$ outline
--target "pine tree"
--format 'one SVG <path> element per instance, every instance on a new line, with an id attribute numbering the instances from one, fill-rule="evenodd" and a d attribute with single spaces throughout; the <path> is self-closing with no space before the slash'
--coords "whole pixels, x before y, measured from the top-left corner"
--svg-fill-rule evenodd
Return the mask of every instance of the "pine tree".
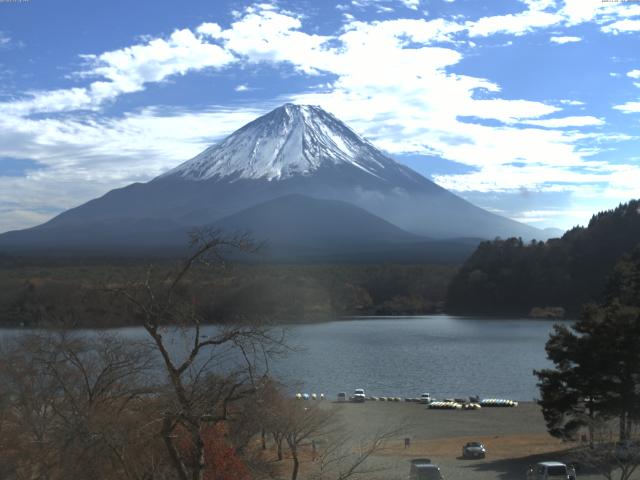
<path id="1" fill-rule="evenodd" d="M 637 345 L 640 338 L 640 247 L 633 254 L 623 258 L 615 268 L 609 279 L 603 304 L 586 306 L 582 318 L 570 327 L 556 326 L 546 345 L 547 356 L 555 364 L 555 368 L 533 372 L 538 376 L 541 396 L 539 401 L 550 433 L 559 438 L 574 438 L 581 428 L 592 426 L 595 421 L 616 419 L 619 423 L 619 441 L 627 440 L 634 424 L 640 421 L 640 350 Z"/>

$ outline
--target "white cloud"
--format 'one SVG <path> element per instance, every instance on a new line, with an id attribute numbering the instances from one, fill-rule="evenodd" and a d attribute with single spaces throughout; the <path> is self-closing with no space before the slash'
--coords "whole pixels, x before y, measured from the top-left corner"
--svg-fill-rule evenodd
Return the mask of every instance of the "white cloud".
<path id="1" fill-rule="evenodd" d="M 388 12 L 393 10 L 393 8 L 384 5 L 385 3 L 390 4 L 398 3 L 409 9 L 413 10 L 417 10 L 420 6 L 422 0 L 352 0 L 351 5 L 355 7 L 360 8 L 374 7 L 381 11 Z"/>
<path id="2" fill-rule="evenodd" d="M 404 6 L 408 8 L 413 10 L 417 10 L 420 6 L 421 0 L 400 0 Z"/>
<path id="3" fill-rule="evenodd" d="M 504 15 L 483 17 L 466 23 L 469 35 L 473 37 L 478 36 L 484 37 L 500 33 L 520 36 L 538 30 L 553 27 L 569 27 L 589 22 L 593 22 L 602 25 L 601 30 L 605 33 L 618 33 L 638 31 L 640 27 L 640 20 L 632 17 L 640 17 L 640 5 L 634 2 L 608 2 L 601 0 L 562 0 L 560 8 L 555 0 L 521 0 L 528 8 L 518 13 Z M 556 36 L 551 39 L 557 43 L 567 43 L 573 41 L 579 41 L 580 37 L 570 36 Z"/>
<path id="4" fill-rule="evenodd" d="M 605 124 L 603 119 L 591 116 L 572 116 L 560 118 L 537 120 L 529 120 L 523 123 L 544 127 L 551 128 L 581 127 L 590 126 L 601 126 Z"/>
<path id="5" fill-rule="evenodd" d="M 474 116 L 487 119 L 494 119 L 506 123 L 514 123 L 525 119 L 536 118 L 557 112 L 559 108 L 539 102 L 523 100 L 511 100 L 493 99 L 491 100 L 472 100 L 466 109 L 461 109 L 459 116 Z"/>
<path id="6" fill-rule="evenodd" d="M 523 3 L 531 10 L 546 10 L 550 8 L 555 8 L 557 3 L 556 0 L 519 0 Z"/>
<path id="7" fill-rule="evenodd" d="M 516 220 L 524 223 L 528 223 L 536 225 L 542 223 L 552 223 L 555 221 L 562 220 L 564 224 L 569 224 L 574 225 L 583 223 L 593 215 L 594 211 L 575 208 L 564 208 L 560 209 L 545 209 L 527 210 L 519 212 L 514 218 Z"/>
<path id="8" fill-rule="evenodd" d="M 220 38 L 222 33 L 222 28 L 216 23 L 207 22 L 200 25 L 196 28 L 196 32 L 202 35 L 205 35 L 215 39 Z"/>
<path id="9" fill-rule="evenodd" d="M 4 207 L 0 207 L 0 232 L 28 228 L 45 222 L 50 219 L 51 213 L 43 213 L 28 209 L 29 205 L 19 206 L 9 203 Z M 7 187 L 1 176 L 0 183 L 5 189 Z M 9 188 L 16 188 L 14 191 L 20 191 L 16 186 L 15 182 Z M 2 195 L 0 195 L 0 202 L 3 203 Z"/>
<path id="10" fill-rule="evenodd" d="M 635 79 L 640 79 L 640 70 L 636 69 L 635 70 L 629 71 L 627 74 L 628 77 Z"/>
<path id="11" fill-rule="evenodd" d="M 602 120 L 591 116 L 541 119 L 562 110 L 559 106 L 537 101 L 500 98 L 500 86 L 490 79 L 454 74 L 450 70 L 464 58 L 455 48 L 461 35 L 484 36 L 500 33 L 520 35 L 578 18 L 579 12 L 561 14 L 550 12 L 555 1 L 525 1 L 529 9 L 520 14 L 489 17 L 463 24 L 449 20 L 403 19 L 367 22 L 349 21 L 336 35 L 320 35 L 304 31 L 301 17 L 268 5 L 250 7 L 236 14 L 234 22 L 226 29 L 215 23 L 205 23 L 193 30 L 177 30 L 167 38 L 153 39 L 131 47 L 86 57 L 90 64 L 82 73 L 91 83 L 84 87 L 30 93 L 29 98 L 0 104 L 0 156 L 19 156 L 36 160 L 47 167 L 20 179 L 0 179 L 0 205 L 10 201 L 10 192 L 29 191 L 30 203 L 21 210 L 35 211 L 44 204 L 61 210 L 94 197 L 108 189 L 135 181 L 145 181 L 195 154 L 224 134 L 255 118 L 267 108 L 228 110 L 217 108 L 202 112 L 169 112 L 152 108 L 115 119 L 101 119 L 95 112 L 121 94 L 143 90 L 147 84 L 209 68 L 221 69 L 233 63 L 287 65 L 306 75 L 330 74 L 331 78 L 323 87 L 282 99 L 322 105 L 379 146 L 393 153 L 425 153 L 475 168 L 473 173 L 462 175 L 439 175 L 436 180 L 443 186 L 459 191 L 513 191 L 524 187 L 550 191 L 572 189 L 571 185 L 605 182 L 628 189 L 627 176 L 637 172 L 631 169 L 622 174 L 610 165 L 589 160 L 598 150 L 580 145 L 589 136 L 561 128 L 602 125 Z M 29 113 L 70 112 L 65 119 L 29 118 Z M 623 111 L 640 111 L 640 101 L 615 107 Z M 558 105 L 584 105 L 576 100 L 560 100 Z M 502 126 L 487 125 L 477 119 L 502 121 Z M 433 45 L 448 42 L 451 48 Z M 247 85 L 241 84 L 235 88 L 241 92 Z M 521 127 L 524 122 L 535 127 Z"/>
<path id="12" fill-rule="evenodd" d="M 565 17 L 568 25 L 576 25 L 582 23 L 593 21 L 602 24 L 616 19 L 636 16 L 640 16 L 640 6 L 632 2 L 608 2 L 600 0 L 564 0 L 564 6 L 560 9 L 559 13 Z"/>
<path id="13" fill-rule="evenodd" d="M 218 45 L 205 42 L 188 29 L 174 31 L 167 39 L 159 38 L 123 49 L 105 52 L 99 55 L 85 55 L 84 59 L 90 63 L 90 68 L 80 73 L 82 77 L 99 77 L 88 86 L 57 90 L 27 92 L 27 98 L 14 101 L 0 103 L 0 108 L 7 114 L 24 116 L 35 113 L 59 112 L 84 109 L 95 110 L 105 102 L 114 99 L 123 94 L 141 91 L 147 83 L 160 82 L 173 75 L 183 75 L 190 71 L 195 71 L 207 68 L 221 68 L 234 61 L 234 56 Z"/>
<path id="14" fill-rule="evenodd" d="M 248 86 L 249 85 L 243 84 L 239 84 L 241 85 L 237 85 L 234 89 L 234 91 L 239 92 L 245 92 L 249 90 L 250 90 Z"/>
<path id="15" fill-rule="evenodd" d="M 99 119 L 80 116 L 62 120 L 50 119 L 0 118 L 0 157 L 14 157 L 35 159 L 43 168 L 31 171 L 24 177 L 0 177 L 0 231 L 31 226 L 40 223 L 55 214 L 99 196 L 110 190 L 137 181 L 147 181 L 183 161 L 194 156 L 212 143 L 264 113 L 264 107 L 260 109 L 217 109 L 197 112 L 148 109 L 116 119 Z M 23 192 L 17 204 L 16 192 Z"/>
<path id="16" fill-rule="evenodd" d="M 640 113 L 640 102 L 626 102 L 626 103 L 619 105 L 614 106 L 613 108 L 617 110 L 621 111 L 624 113 Z"/>
<path id="17" fill-rule="evenodd" d="M 498 33 L 511 34 L 518 36 L 531 32 L 537 29 L 550 27 L 558 24 L 564 19 L 560 15 L 539 10 L 527 10 L 522 13 L 485 17 L 473 22 L 467 22 L 468 34 L 472 37 L 480 36 L 484 37 Z"/>
<path id="18" fill-rule="evenodd" d="M 564 105 L 575 106 L 584 106 L 585 104 L 585 102 L 576 100 L 564 99 L 563 99 L 558 102 Z"/>
<path id="19" fill-rule="evenodd" d="M 251 62 L 287 62 L 292 64 L 299 70 L 307 74 L 316 74 L 325 62 L 324 49 L 324 44 L 330 37 L 300 32 L 301 22 L 299 18 L 269 9 L 261 9 L 249 8 L 248 13 L 232 24 L 229 29 L 215 32 L 215 38 L 224 40 L 225 49 L 243 57 Z M 204 30 L 202 33 L 208 35 Z"/>
<path id="20" fill-rule="evenodd" d="M 0 31 L 0 49 L 7 47 L 11 42 L 11 38 L 6 34 L 4 32 Z"/>
<path id="21" fill-rule="evenodd" d="M 549 38 L 552 43 L 562 44 L 579 42 L 582 41 L 582 37 L 568 36 L 553 36 Z"/>
<path id="22" fill-rule="evenodd" d="M 614 22 L 600 28 L 605 33 L 611 33 L 616 35 L 622 33 L 636 32 L 640 31 L 640 20 L 634 20 L 627 19 Z"/>

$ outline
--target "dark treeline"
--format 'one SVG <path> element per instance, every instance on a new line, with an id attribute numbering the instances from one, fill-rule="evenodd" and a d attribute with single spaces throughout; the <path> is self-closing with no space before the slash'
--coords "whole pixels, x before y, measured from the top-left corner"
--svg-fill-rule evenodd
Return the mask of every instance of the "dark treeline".
<path id="1" fill-rule="evenodd" d="M 609 274 L 616 263 L 623 255 L 630 252 L 640 241 L 640 201 L 635 200 L 608 211 L 593 215 L 587 227 L 576 227 L 565 233 L 562 238 L 526 244 L 520 239 L 499 239 L 489 242 L 483 242 L 458 272 L 449 286 L 447 294 L 447 310 L 452 312 L 526 314 L 534 307 L 558 306 L 563 308 L 570 314 L 577 314 L 584 303 L 600 300 Z"/>
<path id="2" fill-rule="evenodd" d="M 351 315 L 427 314 L 442 311 L 447 284 L 455 273 L 457 266 L 437 265 L 245 265 L 194 269 L 190 278 L 183 286 L 183 294 L 188 296 L 208 321 L 214 322 L 261 317 L 266 317 L 284 322 L 316 321 Z M 129 265 L 51 266 L 42 267 L 13 265 L 0 269 L 0 325 L 95 327 L 124 326 L 137 323 L 137 319 L 121 307 L 116 308 L 109 292 L 109 288 L 146 276 L 147 267 L 138 263 Z M 169 270 L 172 265 L 166 261 L 151 269 L 155 275 Z"/>

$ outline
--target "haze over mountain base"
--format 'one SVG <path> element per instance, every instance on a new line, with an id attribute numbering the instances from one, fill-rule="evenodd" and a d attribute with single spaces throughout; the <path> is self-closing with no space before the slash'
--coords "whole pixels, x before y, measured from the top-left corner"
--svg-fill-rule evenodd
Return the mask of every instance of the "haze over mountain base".
<path id="1" fill-rule="evenodd" d="M 199 155 L 147 183 L 138 183 L 114 190 L 99 198 L 67 211 L 38 227 L 0 234 L 0 250 L 25 252 L 31 250 L 134 252 L 154 250 L 172 252 L 186 247 L 189 230 L 211 228 L 230 233 L 247 232 L 257 241 L 268 242 L 273 259 L 328 259 L 378 261 L 445 258 L 461 262 L 481 239 L 516 236 L 525 239 L 546 239 L 548 233 L 483 210 L 444 189 L 407 167 L 389 158 L 333 116 L 318 107 L 286 104 L 246 125 Z"/>

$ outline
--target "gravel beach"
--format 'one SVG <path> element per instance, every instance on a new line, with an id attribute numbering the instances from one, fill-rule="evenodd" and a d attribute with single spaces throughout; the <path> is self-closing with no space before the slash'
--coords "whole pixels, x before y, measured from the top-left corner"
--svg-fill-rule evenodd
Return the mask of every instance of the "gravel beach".
<path id="1" fill-rule="evenodd" d="M 535 403 L 527 402 L 513 408 L 485 408 L 478 410 L 431 410 L 418 403 L 368 401 L 360 404 L 346 403 L 334 404 L 346 429 L 360 441 L 364 441 L 379 432 L 400 427 L 397 439 L 392 440 L 385 451 L 374 458 L 375 465 L 386 468 L 384 474 L 374 477 L 389 479 L 408 479 L 409 459 L 427 457 L 439 465 L 446 480 L 472 479 L 485 480 L 502 479 L 524 479 L 527 465 L 549 460 L 570 461 L 570 449 L 576 445 L 564 443 L 548 435 L 540 409 Z M 482 441 L 487 447 L 486 459 L 468 460 L 461 457 L 462 446 L 469 441 Z M 578 472 L 578 478 L 590 479 L 603 478 L 586 472 Z M 410 438 L 410 447 L 404 448 L 404 437 Z"/>

